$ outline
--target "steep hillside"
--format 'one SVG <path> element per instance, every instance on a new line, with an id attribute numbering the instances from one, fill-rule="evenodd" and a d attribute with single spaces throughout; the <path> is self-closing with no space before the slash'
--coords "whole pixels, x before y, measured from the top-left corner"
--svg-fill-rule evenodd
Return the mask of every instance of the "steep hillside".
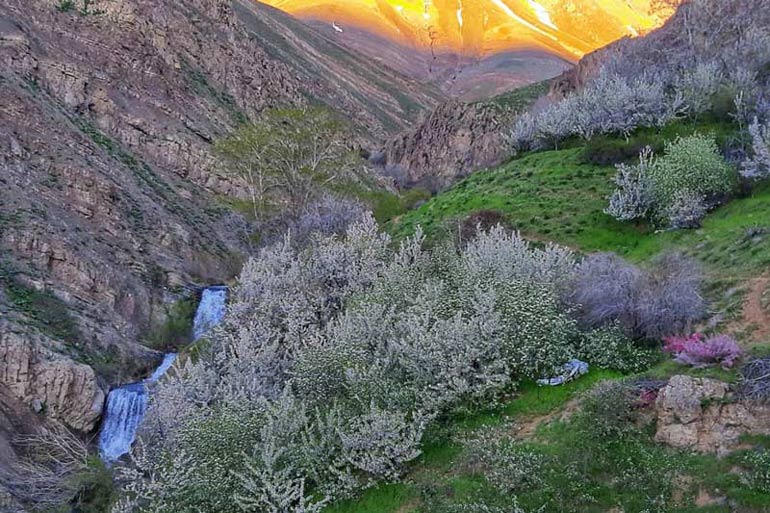
<path id="1" fill-rule="evenodd" d="M 364 54 L 352 50 L 283 12 L 258 2 L 240 1 L 233 5 L 250 39 L 275 60 L 286 64 L 299 81 L 301 90 L 316 101 L 321 101 L 338 108 L 368 136 L 383 137 L 407 128 L 418 118 L 421 112 L 447 99 L 441 92 L 417 80 L 395 72 L 390 63 L 374 61 Z"/>
<path id="2" fill-rule="evenodd" d="M 212 144 L 270 106 L 323 104 L 348 115 L 358 132 L 360 145 L 397 132 L 441 100 L 442 95 L 354 55 L 282 13 L 249 1 L 191 0 L 186 2 L 141 0 L 74 2 L 13 0 L 0 6 L 0 307 L 0 380 L 28 404 L 47 405 L 47 412 L 72 420 L 71 426 L 88 431 L 96 422 L 107 383 L 129 379 L 152 364 L 159 356 L 139 343 L 168 317 L 168 303 L 189 294 L 192 287 L 224 281 L 237 273 L 250 244 L 246 221 L 227 207 L 230 199 L 244 196 L 243 184 L 226 174 L 212 152 Z"/>
<path id="3" fill-rule="evenodd" d="M 329 23 L 310 19 L 306 22 L 333 40 L 344 46 L 369 57 L 371 61 L 396 70 L 421 82 L 433 85 L 452 98 L 464 101 L 485 100 L 508 91 L 558 76 L 573 66 L 567 59 L 544 50 L 531 48 L 505 50 L 486 56 L 440 51 L 425 51 L 354 26 L 347 27 L 341 32 Z"/>
<path id="4" fill-rule="evenodd" d="M 506 128 L 515 118 L 548 90 L 548 82 L 543 82 L 514 90 L 488 100 L 476 102 L 447 102 L 429 113 L 413 127 L 389 139 L 373 159 L 383 173 L 394 178 L 400 187 L 420 187 L 433 191 L 440 190 L 454 183 L 459 179 L 476 170 L 498 164 L 507 155 Z"/>
<path id="5" fill-rule="evenodd" d="M 551 0 L 532 1 L 518 0 L 483 0 L 472 2 L 457 0 L 425 1 L 420 0 L 404 1 L 387 0 L 379 1 L 346 0 L 341 2 L 322 0 L 269 0 L 267 3 L 305 19 L 316 19 L 332 23 L 343 31 L 350 25 L 420 49 L 431 48 L 437 53 L 449 52 L 476 57 L 483 57 L 513 49 L 530 48 L 543 49 L 569 59 L 574 59 L 624 36 L 635 35 L 653 28 L 670 14 L 670 10 L 647 0 L 574 0 L 567 2 Z"/>
<path id="6" fill-rule="evenodd" d="M 670 8 L 644 0 L 629 2 L 613 0 L 585 0 L 569 2 L 516 0 L 463 2 L 458 0 L 397 2 L 347 0 L 343 2 L 329 2 L 314 0 L 269 0 L 268 3 L 306 20 L 329 37 L 383 65 L 437 86 L 452 97 L 464 100 L 485 99 L 514 88 L 551 78 L 559 74 L 580 57 L 617 39 L 646 32 L 662 23 L 672 12 Z"/>
<path id="7" fill-rule="evenodd" d="M 433 241 L 453 236 L 468 217 L 480 212 L 495 212 L 511 227 L 530 239 L 555 241 L 588 253 L 606 251 L 615 252 L 634 261 L 644 261 L 665 250 L 676 249 L 689 253 L 703 262 L 710 271 L 710 278 L 720 291 L 745 281 L 770 266 L 770 240 L 765 212 L 770 208 L 770 192 L 766 184 L 756 189 L 750 197 L 740 198 L 710 214 L 700 230 L 660 231 L 651 226 L 620 223 L 604 213 L 616 173 L 614 166 L 593 163 L 590 159 L 596 148 L 575 143 L 573 148 L 529 154 L 495 168 L 477 172 L 391 223 L 391 230 L 399 238 L 409 235 L 419 225 Z M 633 148 L 652 143 L 661 149 L 664 142 L 695 132 L 718 134 L 722 142 L 731 140 L 734 128 L 728 125 L 703 123 L 685 124 L 672 125 L 660 130 L 644 131 L 626 142 L 616 142 L 623 147 Z"/>

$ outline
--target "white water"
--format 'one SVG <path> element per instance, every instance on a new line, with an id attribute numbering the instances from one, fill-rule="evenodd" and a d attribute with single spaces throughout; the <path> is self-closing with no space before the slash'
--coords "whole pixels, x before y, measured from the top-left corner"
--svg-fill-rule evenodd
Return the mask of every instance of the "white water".
<path id="1" fill-rule="evenodd" d="M 135 438 L 137 430 L 146 410 L 148 399 L 144 382 L 140 382 L 119 387 L 111 390 L 108 396 L 104 419 L 99 438 L 99 448 L 102 459 L 109 462 L 116 460 L 128 452 Z"/>
<path id="2" fill-rule="evenodd" d="M 225 314 L 228 289 L 224 286 L 208 287 L 203 291 L 200 303 L 195 316 L 193 328 L 193 340 L 197 340 L 209 330 L 221 322 Z"/>
<path id="3" fill-rule="evenodd" d="M 145 383 L 150 384 L 156 383 L 168 370 L 173 364 L 176 358 L 176 353 L 169 353 L 165 355 L 163 360 L 160 366 L 154 371 L 150 377 L 145 380 Z"/>
<path id="4" fill-rule="evenodd" d="M 146 412 L 148 401 L 148 386 L 157 382 L 173 364 L 176 358 L 176 353 L 165 354 L 163 361 L 150 377 L 143 381 L 117 387 L 109 392 L 107 399 L 101 431 L 99 437 L 99 448 L 102 459 L 108 462 L 114 462 L 129 451 L 136 437 L 137 431 Z M 227 295 L 227 287 L 212 287 L 204 290 L 194 319 L 193 334 L 196 340 L 203 334 L 220 322 L 224 317 Z"/>

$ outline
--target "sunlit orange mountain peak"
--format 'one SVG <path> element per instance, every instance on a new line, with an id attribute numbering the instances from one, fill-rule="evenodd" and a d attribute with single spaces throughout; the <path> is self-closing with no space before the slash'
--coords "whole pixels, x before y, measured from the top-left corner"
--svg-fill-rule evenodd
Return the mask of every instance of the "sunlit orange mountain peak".
<path id="1" fill-rule="evenodd" d="M 266 3 L 301 18 L 326 22 L 332 25 L 335 31 L 344 32 L 347 28 L 367 31 L 402 45 L 444 53 L 450 52 L 464 56 L 482 58 L 496 53 L 526 49 L 544 50 L 570 60 L 575 60 L 587 53 L 625 36 L 643 33 L 660 25 L 671 13 L 670 9 L 654 8 L 655 0 L 261 0 Z"/>

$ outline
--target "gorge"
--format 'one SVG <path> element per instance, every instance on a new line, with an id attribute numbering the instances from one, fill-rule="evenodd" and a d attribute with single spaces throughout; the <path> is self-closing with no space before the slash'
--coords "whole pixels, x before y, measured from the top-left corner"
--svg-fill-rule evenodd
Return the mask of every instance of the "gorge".
<path id="1" fill-rule="evenodd" d="M 177 353 L 167 353 L 162 362 L 149 377 L 142 381 L 116 387 L 110 391 L 107 399 L 98 443 L 101 457 L 107 462 L 114 462 L 129 451 L 146 412 L 152 387 L 171 367 L 177 359 Z M 198 340 L 208 331 L 221 322 L 225 314 L 228 288 L 223 286 L 215 286 L 203 289 L 192 328 L 194 342 Z"/>

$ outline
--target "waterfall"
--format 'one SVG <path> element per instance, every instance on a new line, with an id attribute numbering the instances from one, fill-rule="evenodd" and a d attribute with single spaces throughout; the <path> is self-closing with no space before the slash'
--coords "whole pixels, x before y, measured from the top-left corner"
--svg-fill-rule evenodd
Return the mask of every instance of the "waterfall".
<path id="1" fill-rule="evenodd" d="M 109 392 L 104 413 L 104 417 L 99 437 L 99 448 L 102 459 L 108 462 L 114 462 L 129 451 L 135 439 L 137 431 L 146 412 L 148 401 L 148 386 L 157 382 L 173 364 L 177 356 L 174 352 L 165 355 L 162 362 L 147 379 L 115 388 Z M 204 289 L 193 323 L 193 336 L 196 341 L 207 331 L 218 324 L 224 318 L 228 288 L 219 286 Z"/>
<path id="2" fill-rule="evenodd" d="M 149 384 L 156 383 L 168 370 L 174 362 L 176 358 L 176 353 L 169 353 L 165 355 L 163 360 L 159 367 L 157 367 L 150 377 L 144 381 Z"/>
<path id="3" fill-rule="evenodd" d="M 111 390 L 108 396 L 104 420 L 99 438 L 99 448 L 102 459 L 106 461 L 115 461 L 128 452 L 135 438 L 137 430 L 146 410 L 148 399 L 144 382 L 140 382 L 119 387 Z"/>
<path id="4" fill-rule="evenodd" d="M 225 314 L 228 288 L 224 286 L 207 287 L 202 293 L 201 300 L 194 319 L 193 332 L 193 340 L 197 340 L 209 330 L 221 322 Z"/>

